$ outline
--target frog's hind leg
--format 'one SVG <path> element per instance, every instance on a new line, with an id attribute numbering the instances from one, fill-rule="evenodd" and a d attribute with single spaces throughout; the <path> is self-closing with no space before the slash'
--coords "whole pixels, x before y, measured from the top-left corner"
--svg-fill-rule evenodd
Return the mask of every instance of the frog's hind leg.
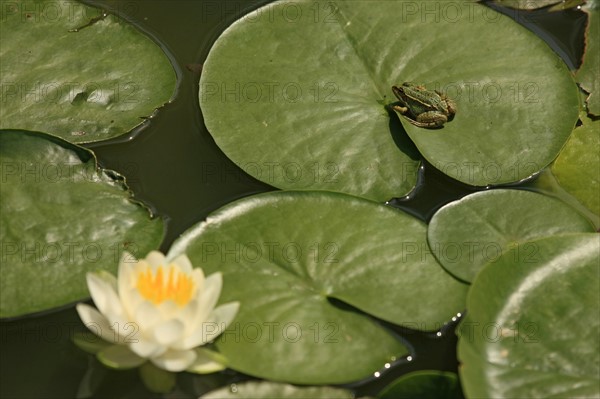
<path id="1" fill-rule="evenodd" d="M 415 121 L 411 122 L 415 125 L 420 127 L 431 128 L 439 128 L 443 126 L 448 120 L 446 115 L 433 111 L 429 111 L 431 112 L 426 112 L 418 115 Z"/>

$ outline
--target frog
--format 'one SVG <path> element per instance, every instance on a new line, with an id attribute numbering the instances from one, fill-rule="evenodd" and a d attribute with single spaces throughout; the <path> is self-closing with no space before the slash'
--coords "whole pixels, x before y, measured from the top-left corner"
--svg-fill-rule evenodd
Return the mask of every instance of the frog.
<path id="1" fill-rule="evenodd" d="M 441 128 L 447 122 L 452 120 L 456 113 L 456 103 L 437 90 L 427 90 L 425 86 L 409 82 L 405 82 L 398 86 L 392 86 L 392 90 L 399 101 L 391 104 L 392 108 L 401 114 L 412 124 L 419 127 L 428 128 Z"/>

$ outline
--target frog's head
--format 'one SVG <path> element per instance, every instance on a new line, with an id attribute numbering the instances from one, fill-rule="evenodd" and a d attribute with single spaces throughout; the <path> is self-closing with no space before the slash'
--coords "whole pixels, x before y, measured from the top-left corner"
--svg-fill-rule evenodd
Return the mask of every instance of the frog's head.
<path id="1" fill-rule="evenodd" d="M 420 98 L 420 93 L 427 90 L 423 86 L 415 84 L 411 82 L 405 82 L 398 86 L 392 86 L 392 90 L 397 98 L 401 101 L 405 103 L 416 100 L 422 102 Z"/>
<path id="2" fill-rule="evenodd" d="M 408 97 L 405 91 L 405 87 L 404 87 L 406 83 L 405 83 L 400 86 L 392 86 L 392 90 L 395 95 L 398 99 L 398 100 L 406 102 L 408 98 Z"/>

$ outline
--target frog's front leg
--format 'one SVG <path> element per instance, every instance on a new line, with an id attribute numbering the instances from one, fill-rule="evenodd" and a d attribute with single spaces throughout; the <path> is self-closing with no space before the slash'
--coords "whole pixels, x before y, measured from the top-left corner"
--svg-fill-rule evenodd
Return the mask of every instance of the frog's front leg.
<path id="1" fill-rule="evenodd" d="M 399 105 L 394 105 L 393 104 L 392 109 L 398 112 L 403 115 L 405 115 L 408 111 L 408 107 Z"/>
<path id="2" fill-rule="evenodd" d="M 447 116 L 437 111 L 430 111 L 419 114 L 413 124 L 420 127 L 426 127 L 431 128 L 440 127 L 445 124 L 448 120 Z"/>

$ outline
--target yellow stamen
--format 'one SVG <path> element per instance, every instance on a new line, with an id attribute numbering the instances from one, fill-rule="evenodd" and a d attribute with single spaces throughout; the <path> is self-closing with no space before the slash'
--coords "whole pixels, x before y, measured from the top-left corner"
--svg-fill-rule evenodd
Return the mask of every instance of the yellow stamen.
<path id="1" fill-rule="evenodd" d="M 155 274 L 150 267 L 138 273 L 137 286 L 138 291 L 142 296 L 155 304 L 159 304 L 167 300 L 173 300 L 177 305 L 182 306 L 186 305 L 191 299 L 194 293 L 195 285 L 191 276 L 184 273 L 176 266 L 172 264 L 168 266 L 167 274 L 160 265 Z"/>

